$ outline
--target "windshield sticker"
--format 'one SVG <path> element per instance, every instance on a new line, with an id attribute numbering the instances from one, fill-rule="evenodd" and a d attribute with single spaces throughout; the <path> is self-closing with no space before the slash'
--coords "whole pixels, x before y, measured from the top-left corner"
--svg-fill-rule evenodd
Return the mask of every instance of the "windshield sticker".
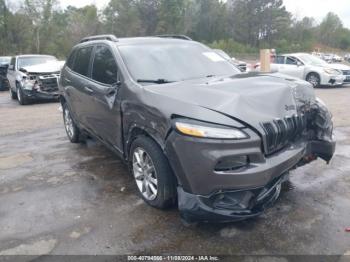
<path id="1" fill-rule="evenodd" d="M 212 61 L 215 62 L 221 62 L 225 61 L 225 59 L 216 53 L 214 52 L 204 52 L 203 55 L 204 55 Z"/>

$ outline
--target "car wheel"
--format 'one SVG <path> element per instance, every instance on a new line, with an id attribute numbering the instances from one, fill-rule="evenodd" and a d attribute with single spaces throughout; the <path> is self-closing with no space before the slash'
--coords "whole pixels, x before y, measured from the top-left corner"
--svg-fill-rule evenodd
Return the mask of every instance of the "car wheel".
<path id="1" fill-rule="evenodd" d="M 20 105 L 26 105 L 28 104 L 28 100 L 26 96 L 25 96 L 23 91 L 20 85 L 17 82 L 16 87 L 16 93 L 17 99 Z"/>
<path id="2" fill-rule="evenodd" d="M 11 87 L 9 89 L 10 98 L 13 100 L 17 99 L 17 95 L 16 92 L 13 91 Z"/>
<path id="3" fill-rule="evenodd" d="M 63 107 L 63 117 L 65 129 L 68 137 L 72 144 L 73 143 L 79 143 L 80 139 L 79 141 L 80 132 L 73 119 L 72 119 L 70 111 L 67 105 L 65 104 L 61 107 Z"/>
<path id="4" fill-rule="evenodd" d="M 307 75 L 306 80 L 308 82 L 312 84 L 314 88 L 319 87 L 320 85 L 320 76 L 318 74 L 314 73 L 311 73 Z"/>
<path id="5" fill-rule="evenodd" d="M 145 202 L 151 206 L 162 209 L 172 206 L 176 200 L 176 180 L 169 165 L 168 161 L 160 147 L 151 139 L 145 136 L 137 137 L 132 144 L 130 152 L 129 165 L 130 170 L 135 180 L 139 193 Z"/>

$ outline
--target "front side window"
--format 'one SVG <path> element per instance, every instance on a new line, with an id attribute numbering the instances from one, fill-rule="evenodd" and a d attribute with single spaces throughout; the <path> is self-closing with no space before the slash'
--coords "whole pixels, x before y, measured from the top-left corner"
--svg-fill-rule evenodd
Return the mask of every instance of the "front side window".
<path id="1" fill-rule="evenodd" d="M 211 49 L 200 44 L 189 41 L 178 42 L 154 43 L 119 46 L 120 53 L 133 79 L 141 83 L 144 80 L 163 80 L 159 82 L 175 81 L 179 81 L 202 78 L 213 76 L 231 76 L 241 73 L 237 68 L 221 56 Z"/>
<path id="2" fill-rule="evenodd" d="M 24 57 L 19 57 L 18 60 L 18 69 L 29 66 L 31 66 L 48 63 L 48 62 L 57 61 L 57 60 L 55 57 L 51 56 L 28 56 Z"/>
<path id="3" fill-rule="evenodd" d="M 297 65 L 297 60 L 291 57 L 287 57 L 286 64 L 291 65 Z"/>
<path id="4" fill-rule="evenodd" d="M 96 49 L 95 54 L 92 71 L 92 79 L 96 81 L 104 84 L 111 85 L 117 82 L 118 81 L 117 74 L 118 70 L 117 65 L 112 53 L 108 47 L 104 46 L 98 46 Z"/>
<path id="5" fill-rule="evenodd" d="M 16 58 L 14 57 L 11 58 L 10 67 L 13 71 L 15 67 Z"/>
<path id="6" fill-rule="evenodd" d="M 92 45 L 88 47 L 85 47 L 78 50 L 76 56 L 74 64 L 73 71 L 74 71 L 84 76 L 88 76 L 89 74 L 89 70 L 90 60 L 93 49 Z"/>

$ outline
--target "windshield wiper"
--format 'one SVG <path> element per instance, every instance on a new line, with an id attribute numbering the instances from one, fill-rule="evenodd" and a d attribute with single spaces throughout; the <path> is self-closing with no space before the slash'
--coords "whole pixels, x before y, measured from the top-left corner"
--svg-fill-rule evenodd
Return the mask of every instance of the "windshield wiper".
<path id="1" fill-rule="evenodd" d="M 137 82 L 140 83 L 150 83 L 161 84 L 172 83 L 175 81 L 171 81 L 164 79 L 153 79 L 155 80 L 151 79 L 138 79 Z"/>

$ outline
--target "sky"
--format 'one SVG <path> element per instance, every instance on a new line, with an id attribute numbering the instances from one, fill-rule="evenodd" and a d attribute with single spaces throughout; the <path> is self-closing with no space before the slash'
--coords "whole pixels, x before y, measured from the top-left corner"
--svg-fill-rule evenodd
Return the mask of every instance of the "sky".
<path id="1" fill-rule="evenodd" d="M 315 18 L 317 22 L 320 22 L 325 16 L 329 11 L 336 13 L 341 19 L 346 27 L 350 28 L 350 0 L 284 0 L 284 3 L 288 11 L 297 16 L 301 18 L 305 16 L 310 16 Z M 60 0 L 63 7 L 70 5 L 81 7 L 87 4 L 96 4 L 99 8 L 103 8 L 108 4 L 109 0 Z"/>

